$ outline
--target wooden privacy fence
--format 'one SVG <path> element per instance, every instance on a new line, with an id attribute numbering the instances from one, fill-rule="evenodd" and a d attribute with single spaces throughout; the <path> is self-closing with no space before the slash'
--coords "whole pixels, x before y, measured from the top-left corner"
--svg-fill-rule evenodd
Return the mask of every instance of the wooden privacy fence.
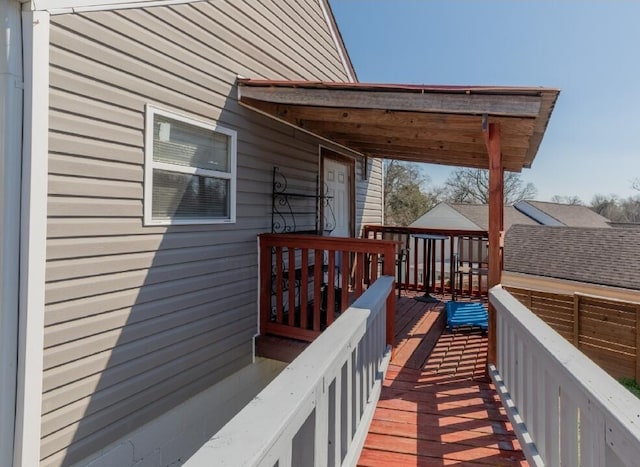
<path id="1" fill-rule="evenodd" d="M 429 290 L 441 293 L 453 293 L 455 288 L 455 294 L 479 297 L 488 295 L 488 233 L 483 231 L 451 230 L 396 226 L 365 225 L 363 236 L 368 239 L 380 239 L 397 241 L 403 250 L 402 260 L 397 269 L 396 278 L 398 286 L 405 290 L 425 291 L 428 279 Z"/>
<path id="2" fill-rule="evenodd" d="M 260 332 L 312 342 L 325 329 L 332 324 L 337 316 L 348 308 L 349 302 L 358 297 L 382 275 L 394 277 L 396 243 L 388 241 L 292 234 L 263 234 L 259 236 L 260 260 Z M 388 342 L 392 344 L 395 309 L 395 298 L 390 293 L 387 306 L 387 330 Z"/>
<path id="3" fill-rule="evenodd" d="M 640 381 L 640 303 L 619 300 L 578 293 L 570 295 L 544 292 L 518 288 L 508 287 L 509 292 L 528 308 L 615 378 L 628 377 Z"/>

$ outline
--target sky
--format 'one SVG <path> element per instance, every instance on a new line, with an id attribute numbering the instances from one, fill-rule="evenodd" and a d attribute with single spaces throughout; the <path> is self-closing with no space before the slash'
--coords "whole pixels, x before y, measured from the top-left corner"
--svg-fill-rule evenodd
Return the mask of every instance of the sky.
<path id="1" fill-rule="evenodd" d="M 596 193 L 624 197 L 640 194 L 631 188 L 632 179 L 640 177 L 640 11 L 640 3 L 632 0 L 587 1 L 569 0 L 562 1 L 398 0 L 389 1 L 331 0 L 332 8 L 359 80 L 365 82 L 432 84 L 541 86 L 559 88 L 561 92 L 532 168 L 523 170 L 522 179 L 535 185 L 538 190 L 537 200 L 549 200 L 553 195 L 578 196 L 588 204 Z M 425 169 L 433 184 L 441 185 L 453 168 L 426 164 Z"/>

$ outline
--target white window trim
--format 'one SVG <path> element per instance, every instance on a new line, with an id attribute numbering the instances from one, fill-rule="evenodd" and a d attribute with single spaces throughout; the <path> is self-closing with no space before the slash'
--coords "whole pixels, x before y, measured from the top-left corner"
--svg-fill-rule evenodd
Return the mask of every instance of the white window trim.
<path id="1" fill-rule="evenodd" d="M 213 121 L 207 121 L 147 104 L 145 108 L 144 190 L 144 226 L 163 225 L 189 225 L 212 224 L 228 224 L 236 222 L 237 176 L 237 131 L 220 126 Z M 199 175 L 226 179 L 230 181 L 229 204 L 229 218 L 175 219 L 153 219 L 152 210 L 153 168 L 195 175 Z M 222 172 L 155 161 L 153 159 L 153 124 L 155 115 L 159 115 L 230 136 L 230 153 L 229 162 L 230 172 Z"/>

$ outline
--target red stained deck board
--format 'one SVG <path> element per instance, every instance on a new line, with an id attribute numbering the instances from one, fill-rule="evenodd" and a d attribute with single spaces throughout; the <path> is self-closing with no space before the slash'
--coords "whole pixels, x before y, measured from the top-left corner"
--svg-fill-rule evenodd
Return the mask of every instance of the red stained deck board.
<path id="1" fill-rule="evenodd" d="M 424 457 L 430 457 L 460 461 L 470 461 L 498 466 L 509 466 L 516 462 L 524 461 L 524 457 L 521 451 L 508 451 L 494 448 L 469 446 L 465 444 L 438 442 L 427 440 L 369 433 L 365 444 L 366 448 L 409 454 Z"/>
<path id="2" fill-rule="evenodd" d="M 402 306 L 396 325 L 396 353 L 387 371 L 378 405 L 358 465 L 367 466 L 392 466 L 497 465 L 502 466 L 527 465 L 514 432 L 492 384 L 485 375 L 487 344 L 487 336 L 474 329 L 464 329 L 452 333 L 435 329 L 438 306 L 418 302 L 408 303 L 406 298 L 397 303 Z"/>
<path id="3" fill-rule="evenodd" d="M 374 421 L 391 421 L 415 426 L 417 430 L 429 430 L 434 428 L 463 430 L 473 432 L 489 433 L 499 435 L 504 435 L 515 436 L 512 431 L 510 424 L 497 421 L 489 421 L 489 424 L 486 419 L 475 419 L 466 417 L 454 416 L 443 416 L 440 414 L 419 414 L 412 412 L 381 408 L 377 408 L 376 412 L 374 416 Z"/>
<path id="4" fill-rule="evenodd" d="M 445 459 L 425 457 L 419 457 L 414 455 L 369 449 L 364 448 L 357 466 L 366 467 L 440 467 L 450 465 L 462 465 L 459 461 L 451 459 Z M 482 464 L 471 462 L 464 462 L 465 467 L 486 467 L 486 464 Z"/>
<path id="5" fill-rule="evenodd" d="M 457 420 L 464 420 L 459 424 L 444 426 L 429 426 L 424 424 L 416 425 L 394 421 L 374 420 L 369 431 L 371 433 L 445 443 L 454 443 L 468 446 L 489 448 L 510 451 L 519 451 L 520 449 L 516 436 L 512 433 L 498 434 L 491 432 L 476 431 L 460 428 L 471 420 L 460 418 Z"/>

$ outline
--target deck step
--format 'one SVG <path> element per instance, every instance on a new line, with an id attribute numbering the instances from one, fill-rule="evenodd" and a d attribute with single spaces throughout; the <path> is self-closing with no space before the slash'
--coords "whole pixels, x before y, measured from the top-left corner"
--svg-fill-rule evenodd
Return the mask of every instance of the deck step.
<path id="1" fill-rule="evenodd" d="M 310 343 L 294 339 L 268 335 L 262 335 L 255 338 L 255 352 L 257 357 L 262 357 L 289 363 L 299 356 Z"/>

